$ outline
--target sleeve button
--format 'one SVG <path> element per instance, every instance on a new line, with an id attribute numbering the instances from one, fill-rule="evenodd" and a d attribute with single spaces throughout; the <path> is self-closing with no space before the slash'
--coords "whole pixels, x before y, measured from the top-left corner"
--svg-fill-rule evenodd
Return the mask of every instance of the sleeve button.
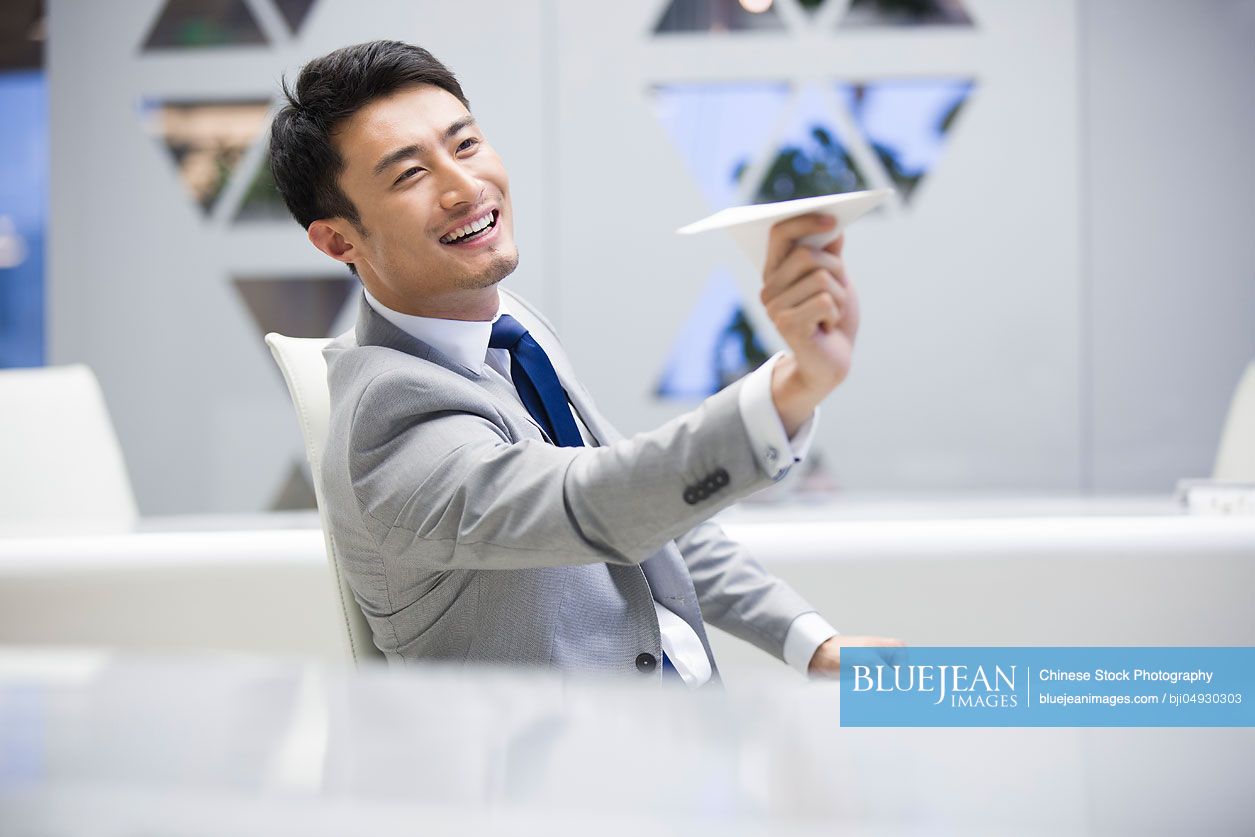
<path id="1" fill-rule="evenodd" d="M 653 672 L 657 666 L 657 661 L 653 654 L 647 653 L 640 653 L 635 660 L 635 665 L 639 672 L 648 674 Z"/>

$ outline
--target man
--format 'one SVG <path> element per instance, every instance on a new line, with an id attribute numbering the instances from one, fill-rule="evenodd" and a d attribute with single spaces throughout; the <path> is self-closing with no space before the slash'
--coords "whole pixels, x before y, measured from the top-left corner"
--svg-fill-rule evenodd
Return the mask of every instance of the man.
<path id="1" fill-rule="evenodd" d="M 497 287 L 518 265 L 508 178 L 452 73 L 425 50 L 390 40 L 343 48 L 306 65 L 271 129 L 272 170 L 286 203 L 317 249 L 350 267 L 364 287 L 357 327 L 327 347 L 332 416 L 321 477 L 331 530 L 376 643 L 391 661 L 438 660 L 675 677 L 694 687 L 718 678 L 704 626 L 713 623 L 812 674 L 835 674 L 841 644 L 893 643 L 879 638 L 841 638 L 798 594 L 766 572 L 706 518 L 738 499 L 781 478 L 808 442 L 814 409 L 847 375 L 858 317 L 855 295 L 845 276 L 839 242 L 818 253 L 796 243 L 832 223 L 819 215 L 790 219 L 773 229 L 761 299 L 791 350 L 657 430 L 624 440 L 597 411 L 546 320 L 525 301 Z"/>

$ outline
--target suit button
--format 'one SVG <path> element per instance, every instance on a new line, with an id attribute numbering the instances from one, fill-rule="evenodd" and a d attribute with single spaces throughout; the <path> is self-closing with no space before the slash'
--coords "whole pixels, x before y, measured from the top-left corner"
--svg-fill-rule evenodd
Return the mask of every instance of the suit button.
<path id="1" fill-rule="evenodd" d="M 636 668 L 643 673 L 651 673 L 657 668 L 657 661 L 653 654 L 647 653 L 642 653 L 637 656 L 635 662 Z"/>
<path id="2" fill-rule="evenodd" d="M 728 485 L 730 481 L 730 477 L 727 471 L 721 467 L 715 471 L 714 476 L 716 488 L 721 488 Z"/>
<path id="3" fill-rule="evenodd" d="M 697 503 L 699 498 L 698 498 L 696 490 L 692 487 L 688 487 L 683 494 L 683 498 L 687 504 L 693 505 Z"/>

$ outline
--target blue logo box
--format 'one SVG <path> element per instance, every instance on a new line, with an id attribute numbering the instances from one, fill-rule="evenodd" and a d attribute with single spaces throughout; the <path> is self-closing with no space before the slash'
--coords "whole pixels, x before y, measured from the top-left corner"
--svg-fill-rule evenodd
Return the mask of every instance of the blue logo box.
<path id="1" fill-rule="evenodd" d="M 1255 647 L 1019 647 L 943 647 L 863 648 L 842 648 L 840 725 L 852 727 L 1255 727 Z"/>

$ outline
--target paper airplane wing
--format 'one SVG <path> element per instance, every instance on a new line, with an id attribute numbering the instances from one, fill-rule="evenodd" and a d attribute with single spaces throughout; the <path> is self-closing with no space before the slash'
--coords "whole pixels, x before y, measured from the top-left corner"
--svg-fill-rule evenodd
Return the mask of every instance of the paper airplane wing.
<path id="1" fill-rule="evenodd" d="M 834 216 L 838 220 L 834 230 L 805 238 L 803 242 L 810 246 L 823 247 L 834 239 L 847 227 L 860 217 L 879 205 L 893 192 L 892 188 L 797 199 L 773 203 L 728 208 L 677 230 L 678 234 L 693 234 L 719 229 L 727 229 L 742 248 L 755 266 L 761 269 L 764 263 L 770 227 L 779 221 L 807 213 L 818 212 Z"/>

